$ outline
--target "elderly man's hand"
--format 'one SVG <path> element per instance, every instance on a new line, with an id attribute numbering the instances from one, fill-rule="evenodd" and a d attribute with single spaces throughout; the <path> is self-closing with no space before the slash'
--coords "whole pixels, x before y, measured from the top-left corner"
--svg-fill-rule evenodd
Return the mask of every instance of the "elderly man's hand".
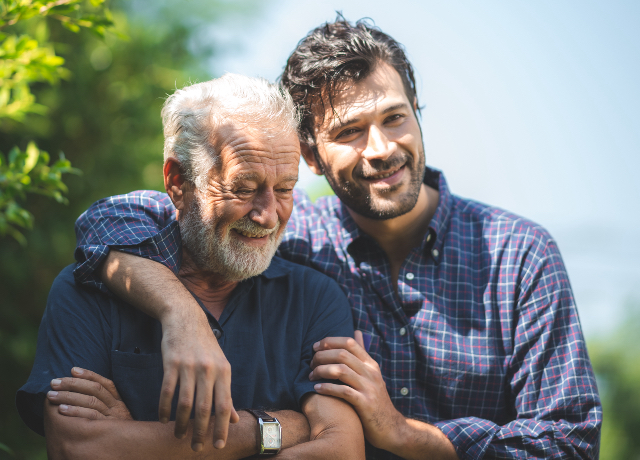
<path id="1" fill-rule="evenodd" d="M 180 384 L 175 426 L 175 436 L 181 439 L 186 435 L 195 393 L 195 414 L 192 450 L 199 451 L 205 440 L 211 414 L 212 400 L 214 398 L 216 420 L 214 434 L 214 446 L 219 449 L 225 446 L 228 433 L 229 422 L 236 423 L 240 418 L 233 407 L 231 395 L 231 368 L 214 335 L 204 313 L 200 310 L 196 318 L 184 310 L 174 311 L 171 316 L 162 319 L 163 330 L 162 349 L 164 372 L 159 408 L 160 421 L 166 423 L 170 419 L 171 405 L 176 385 Z"/>
<path id="2" fill-rule="evenodd" d="M 52 391 L 48 392 L 47 397 L 51 403 L 59 406 L 59 411 L 62 415 L 85 418 L 93 420 L 108 419 L 132 420 L 130 413 L 120 396 L 112 381 L 91 371 L 75 367 L 71 370 L 74 377 L 55 379 L 51 382 Z"/>

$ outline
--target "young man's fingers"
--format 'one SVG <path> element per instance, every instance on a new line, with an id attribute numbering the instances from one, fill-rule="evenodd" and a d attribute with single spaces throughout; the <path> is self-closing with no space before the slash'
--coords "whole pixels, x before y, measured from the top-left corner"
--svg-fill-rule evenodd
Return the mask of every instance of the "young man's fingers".
<path id="1" fill-rule="evenodd" d="M 331 380 L 339 380 L 357 391 L 361 391 L 364 387 L 364 379 L 350 368 L 343 364 L 329 364 L 327 365 L 321 365 L 315 368 L 309 375 L 310 381 L 322 379 Z"/>
<path id="2" fill-rule="evenodd" d="M 231 377 L 229 368 L 228 372 L 222 372 L 219 376 L 214 387 L 215 409 L 215 425 L 213 437 L 214 447 L 221 450 L 226 444 L 228 434 L 229 422 L 238 417 L 233 406 L 231 394 Z M 234 412 L 235 417 L 231 416 Z"/>
<path id="3" fill-rule="evenodd" d="M 164 368 L 164 375 L 161 390 L 158 413 L 160 422 L 164 423 L 168 423 L 170 419 L 172 403 L 173 398 L 178 379 L 178 373 L 176 368 L 165 365 Z"/>
<path id="4" fill-rule="evenodd" d="M 176 438 L 181 439 L 186 435 L 188 428 L 189 422 L 194 400 L 195 386 L 195 380 L 192 373 L 193 368 L 189 366 L 187 368 L 183 368 L 181 373 L 179 382 L 180 388 L 177 405 L 176 414 L 174 434 Z"/>
<path id="5" fill-rule="evenodd" d="M 50 384 L 52 389 L 55 391 L 67 391 L 92 396 L 98 399 L 108 407 L 112 407 L 115 403 L 115 400 L 111 393 L 103 386 L 98 382 L 82 378 L 68 377 L 57 379 L 53 379 Z"/>
<path id="6" fill-rule="evenodd" d="M 58 412 L 63 415 L 73 417 L 79 417 L 88 419 L 93 420 L 98 420 L 107 418 L 102 414 L 95 410 L 82 407 L 75 406 L 71 406 L 66 404 L 62 404 L 58 406 Z"/>
<path id="7" fill-rule="evenodd" d="M 358 330 L 357 329 L 354 333 L 354 338 L 358 345 L 364 349 L 365 349 L 363 335 L 362 331 Z"/>
<path id="8" fill-rule="evenodd" d="M 354 338 L 348 337 L 327 337 L 314 344 L 313 349 L 316 352 L 323 350 L 336 349 L 345 349 L 364 362 L 370 362 L 372 359 L 362 345 L 357 342 Z"/>
<path id="9" fill-rule="evenodd" d="M 100 384 L 112 395 L 115 400 L 120 401 L 122 400 L 118 392 L 114 383 L 109 379 L 101 375 L 89 370 L 77 367 L 71 368 L 72 375 L 79 378 L 90 380 L 96 382 Z"/>
<path id="10" fill-rule="evenodd" d="M 58 391 L 52 390 L 47 393 L 47 399 L 52 403 L 58 405 L 63 404 L 71 406 L 75 406 L 97 411 L 106 416 L 109 409 L 104 403 L 94 396 L 74 392 L 64 391 Z"/>
<path id="11" fill-rule="evenodd" d="M 204 372 L 198 376 L 196 391 L 195 410 L 195 415 L 193 433 L 191 446 L 194 451 L 198 452 L 202 450 L 204 443 L 207 438 L 209 424 L 211 413 L 213 398 L 213 379 Z"/>
<path id="12" fill-rule="evenodd" d="M 312 370 L 321 365 L 334 364 L 344 364 L 360 375 L 367 375 L 368 370 L 367 365 L 348 351 L 343 349 L 333 349 L 329 350 L 323 350 L 315 353 L 310 364 Z"/>
<path id="13" fill-rule="evenodd" d="M 362 403 L 362 396 L 359 392 L 348 386 L 329 383 L 317 383 L 314 387 L 317 393 L 324 395 L 333 396 L 344 400 L 356 408 Z"/>

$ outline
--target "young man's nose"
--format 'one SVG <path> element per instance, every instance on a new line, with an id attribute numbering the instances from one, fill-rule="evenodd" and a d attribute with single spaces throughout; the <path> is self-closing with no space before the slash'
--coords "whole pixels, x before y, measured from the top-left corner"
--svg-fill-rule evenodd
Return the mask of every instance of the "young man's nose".
<path id="1" fill-rule="evenodd" d="M 369 128 L 367 140 L 367 146 L 361 155 L 368 160 L 375 160 L 373 159 L 386 160 L 396 149 L 396 143 L 389 140 L 383 131 L 377 125 L 373 125 Z"/>

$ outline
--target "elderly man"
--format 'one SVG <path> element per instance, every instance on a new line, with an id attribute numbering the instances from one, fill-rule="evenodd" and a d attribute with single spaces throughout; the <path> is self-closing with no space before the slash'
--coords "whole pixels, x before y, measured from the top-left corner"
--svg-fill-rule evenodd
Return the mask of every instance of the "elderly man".
<path id="1" fill-rule="evenodd" d="M 346 385 L 318 382 L 317 392 L 342 398 L 354 406 L 362 422 L 366 438 L 376 449 L 367 450 L 367 458 L 597 458 L 602 414 L 600 402 L 569 281 L 555 241 L 541 226 L 508 212 L 452 195 L 443 174 L 425 166 L 424 145 L 416 113 L 419 107 L 412 68 L 399 42 L 366 23 L 351 24 L 341 19 L 313 29 L 291 54 L 281 79 L 303 115 L 300 133 L 303 155 L 313 172 L 325 175 L 336 195 L 311 203 L 303 193 L 296 194 L 293 215 L 278 253 L 286 259 L 315 268 L 337 280 L 349 297 L 357 327 L 364 333 L 365 342 L 337 336 L 317 343 L 310 378 L 340 378 Z M 165 227 L 171 223 L 171 211 L 160 205 L 153 209 L 135 193 L 97 203 L 80 221 L 77 281 L 98 284 L 97 274 L 116 294 L 130 299 L 130 291 L 143 292 L 148 310 L 168 312 L 163 320 L 167 333 L 194 325 L 176 312 L 198 310 L 182 287 L 173 288 L 171 271 L 154 262 L 120 252 L 108 251 L 108 246 L 175 267 L 171 249 L 161 244 Z M 198 376 L 203 372 L 182 364 L 203 353 L 191 344 L 177 341 L 167 352 L 176 370 Z M 197 341 L 215 340 L 205 328 L 198 328 Z M 224 371 L 210 374 L 217 386 L 223 384 Z M 129 277 L 121 273 L 128 267 L 136 269 Z M 97 271 L 106 258 L 105 271 Z M 123 209 L 122 200 L 132 205 Z"/>
<path id="2" fill-rule="evenodd" d="M 339 399 L 317 394 L 308 378 L 313 344 L 330 335 L 351 335 L 354 329 L 347 299 L 334 281 L 318 272 L 273 257 L 283 235 L 293 204 L 292 190 L 297 179 L 300 150 L 297 134 L 297 116 L 289 94 L 263 80 L 226 74 L 223 78 L 183 88 L 168 98 L 162 111 L 165 139 L 164 181 L 168 195 L 159 197 L 175 207 L 175 220 L 170 229 L 182 238 L 178 278 L 191 293 L 228 360 L 232 372 L 231 393 L 239 414 L 229 405 L 220 404 L 209 426 L 189 426 L 203 441 L 189 448 L 189 442 L 164 433 L 174 427 L 158 422 L 158 406 L 163 376 L 161 353 L 162 328 L 160 322 L 103 293 L 76 285 L 69 266 L 54 281 L 39 334 L 36 360 L 29 380 L 20 390 L 16 401 L 23 420 L 34 430 L 46 436 L 50 458 L 135 458 L 242 458 L 262 452 L 273 455 L 283 448 L 278 458 L 364 458 L 364 441 L 361 424 L 351 405 Z M 217 422 L 218 418 L 236 421 L 225 447 L 227 424 Z M 182 398 L 173 405 L 191 407 L 192 399 Z M 197 409 L 210 411 L 211 398 Z M 215 399 L 227 397 L 218 395 L 225 387 L 217 386 Z M 191 384 L 181 374 L 180 385 Z M 146 196 L 153 201 L 159 193 Z"/>

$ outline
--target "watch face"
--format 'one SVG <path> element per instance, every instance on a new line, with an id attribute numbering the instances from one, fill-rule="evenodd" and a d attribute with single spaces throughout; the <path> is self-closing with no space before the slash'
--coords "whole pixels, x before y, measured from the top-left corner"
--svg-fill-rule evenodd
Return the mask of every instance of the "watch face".
<path id="1" fill-rule="evenodd" d="M 263 422 L 263 444 L 265 448 L 281 448 L 281 433 L 280 428 L 278 423 L 268 422 Z"/>

